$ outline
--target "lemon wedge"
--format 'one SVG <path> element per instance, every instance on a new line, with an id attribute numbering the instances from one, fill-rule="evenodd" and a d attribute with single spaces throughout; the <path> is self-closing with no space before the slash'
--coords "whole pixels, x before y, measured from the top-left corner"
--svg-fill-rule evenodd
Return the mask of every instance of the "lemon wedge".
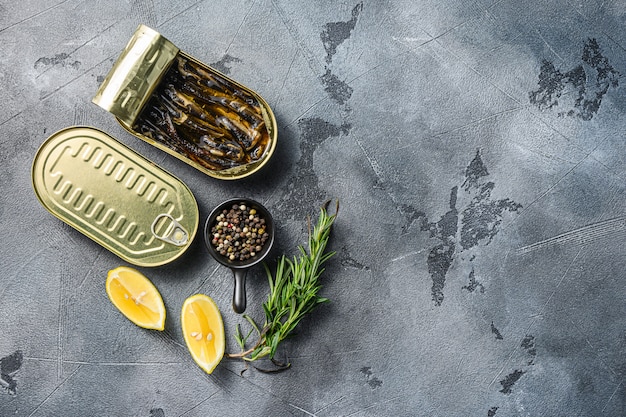
<path id="1" fill-rule="evenodd" d="M 151 281 L 140 272 L 130 267 L 122 266 L 108 271 L 106 283 L 106 291 L 108 296 L 111 301 L 119 310 L 126 317 L 137 326 L 148 329 L 163 330 L 166 316 L 166 312 L 163 300 L 157 288 L 153 285 Z"/>
<path id="2" fill-rule="evenodd" d="M 193 359 L 206 373 L 211 374 L 224 356 L 225 348 L 225 338 L 224 327 L 221 314 L 216 304 L 209 296 L 202 294 L 196 294 L 186 299 L 183 305 L 181 318 L 183 335 L 188 348 Z"/>

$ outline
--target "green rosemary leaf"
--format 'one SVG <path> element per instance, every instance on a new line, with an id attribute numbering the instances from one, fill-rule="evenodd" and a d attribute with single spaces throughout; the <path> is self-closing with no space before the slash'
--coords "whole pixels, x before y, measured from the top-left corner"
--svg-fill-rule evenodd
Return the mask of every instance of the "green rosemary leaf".
<path id="1" fill-rule="evenodd" d="M 243 351 L 244 348 L 245 349 L 246 338 L 244 338 L 241 332 L 239 323 L 238 325 L 237 323 L 236 328 L 235 337 L 237 342 Z"/>
<path id="2" fill-rule="evenodd" d="M 277 333 L 272 337 L 271 344 L 271 348 L 269 353 L 270 357 L 272 357 L 273 358 L 280 342 L 280 335 L 281 334 Z"/>
<path id="3" fill-rule="evenodd" d="M 241 315 L 248 321 L 256 332 L 260 335 L 261 333 L 258 326 L 254 320 L 249 315 L 245 314 Z M 251 331 L 252 333 L 252 330 Z"/>

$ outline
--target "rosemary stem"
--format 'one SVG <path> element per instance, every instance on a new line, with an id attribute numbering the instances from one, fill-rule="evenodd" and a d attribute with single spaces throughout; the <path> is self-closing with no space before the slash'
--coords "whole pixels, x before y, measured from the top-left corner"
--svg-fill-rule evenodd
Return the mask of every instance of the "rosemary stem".
<path id="1" fill-rule="evenodd" d="M 234 354 L 226 354 L 230 358 L 239 358 L 251 362 L 267 356 L 273 360 L 279 344 L 292 333 L 304 316 L 309 313 L 318 305 L 329 300 L 318 295 L 321 288 L 319 279 L 323 271 L 323 264 L 333 256 L 334 252 L 325 253 L 326 247 L 328 243 L 332 226 L 336 218 L 339 206 L 338 201 L 335 214 L 329 215 L 327 211 L 328 202 L 322 206 L 317 223 L 312 227 L 310 218 L 308 222 L 308 248 L 298 247 L 299 253 L 291 259 L 284 255 L 279 258 L 274 274 L 266 265 L 265 267 L 268 278 L 270 290 L 267 301 L 263 304 L 265 315 L 265 323 L 260 333 L 252 319 L 245 317 L 259 334 L 259 339 L 253 347 L 245 349 L 245 339 L 238 338 L 238 342 L 242 348 L 242 352 Z"/>

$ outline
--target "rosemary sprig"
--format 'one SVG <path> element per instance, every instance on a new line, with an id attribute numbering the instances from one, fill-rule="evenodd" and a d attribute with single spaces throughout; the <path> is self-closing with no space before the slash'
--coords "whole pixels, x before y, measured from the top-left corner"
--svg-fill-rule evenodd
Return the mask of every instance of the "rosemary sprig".
<path id="1" fill-rule="evenodd" d="M 279 259 L 274 273 L 265 265 L 269 283 L 270 291 L 267 301 L 263 305 L 265 316 L 265 324 L 260 328 L 251 317 L 245 314 L 242 316 L 248 321 L 252 328 L 245 337 L 242 333 L 238 324 L 235 337 L 241 349 L 240 353 L 226 355 L 231 358 L 239 358 L 251 362 L 267 357 L 277 364 L 274 358 L 279 344 L 290 335 L 305 315 L 309 313 L 318 305 L 330 301 L 318 295 L 321 288 L 319 279 L 324 270 L 323 264 L 333 256 L 336 252 L 325 252 L 332 226 L 336 218 L 339 207 L 338 201 L 335 214 L 329 216 L 327 209 L 329 201 L 321 207 L 317 223 L 311 231 L 311 223 L 309 218 L 309 229 L 308 248 L 298 247 L 299 253 L 292 258 L 282 255 Z M 257 334 L 259 340 L 250 348 L 246 348 L 248 339 L 253 333 Z M 286 368 L 289 364 L 280 365 Z"/>

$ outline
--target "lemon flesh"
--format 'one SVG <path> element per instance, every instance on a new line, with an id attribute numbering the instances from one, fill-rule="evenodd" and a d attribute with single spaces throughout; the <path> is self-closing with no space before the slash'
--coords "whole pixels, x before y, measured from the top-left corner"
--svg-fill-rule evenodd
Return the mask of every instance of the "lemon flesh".
<path id="1" fill-rule="evenodd" d="M 181 317 L 183 335 L 188 348 L 193 359 L 206 373 L 211 374 L 224 356 L 225 348 L 225 339 L 224 328 L 221 314 L 216 304 L 209 296 L 202 294 L 196 294 L 186 299 L 183 305 Z"/>
<path id="2" fill-rule="evenodd" d="M 163 300 L 158 290 L 147 277 L 133 268 L 122 266 L 109 271 L 107 276 L 106 285 L 106 291 L 108 296 L 111 301 L 125 317 L 138 326 L 146 329 L 163 330 L 165 324 L 166 312 Z"/>

